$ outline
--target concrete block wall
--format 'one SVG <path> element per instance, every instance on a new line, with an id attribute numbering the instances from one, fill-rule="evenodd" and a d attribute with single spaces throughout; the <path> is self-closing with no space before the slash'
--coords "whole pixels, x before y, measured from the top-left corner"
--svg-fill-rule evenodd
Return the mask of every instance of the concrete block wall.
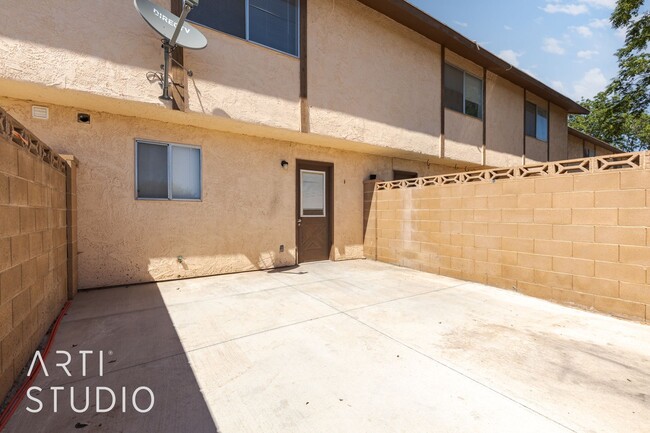
<path id="1" fill-rule="evenodd" d="M 368 219 L 377 227 L 367 231 L 366 250 L 367 257 L 420 270 L 487 284 L 562 303 L 567 303 L 641 321 L 650 321 L 650 153 L 635 155 L 633 166 L 612 164 L 606 159 L 581 160 L 576 165 L 610 168 L 578 174 L 560 174 L 551 170 L 534 177 L 513 177 L 509 179 L 424 186 L 426 178 L 411 182 L 378 184 L 372 193 L 367 192 Z M 467 173 L 466 179 L 477 178 Z"/>
<path id="2" fill-rule="evenodd" d="M 7 393 L 61 309 L 68 297 L 67 284 L 66 182 L 65 169 L 56 168 L 42 157 L 0 136 L 0 402 Z"/>

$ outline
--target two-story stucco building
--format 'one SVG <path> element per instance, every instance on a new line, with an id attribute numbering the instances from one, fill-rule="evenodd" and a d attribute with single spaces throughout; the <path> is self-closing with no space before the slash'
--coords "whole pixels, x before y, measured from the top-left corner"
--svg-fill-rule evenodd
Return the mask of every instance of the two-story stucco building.
<path id="1" fill-rule="evenodd" d="M 174 55 L 172 104 L 161 101 L 160 65 L 162 61 L 161 38 L 148 27 L 129 1 L 81 1 L 23 0 L 0 15 L 0 105 L 60 153 L 73 154 L 79 160 L 78 185 L 79 286 L 86 288 L 269 268 L 313 260 L 363 258 L 363 181 L 373 176 L 379 179 L 429 175 L 485 167 L 517 165 L 582 156 L 585 138 L 568 131 L 567 114 L 587 113 L 581 106 L 402 0 L 246 0 L 202 0 L 188 17 L 208 39 L 207 48 L 197 51 L 177 49 Z M 158 0 L 154 2 L 178 14 L 183 6 L 181 0 Z"/>

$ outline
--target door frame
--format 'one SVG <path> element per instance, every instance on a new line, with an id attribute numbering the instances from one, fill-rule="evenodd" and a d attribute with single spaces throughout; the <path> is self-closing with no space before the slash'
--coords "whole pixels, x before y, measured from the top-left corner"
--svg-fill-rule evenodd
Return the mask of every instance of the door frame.
<path id="1" fill-rule="evenodd" d="M 332 251 L 334 235 L 334 163 L 309 160 L 296 159 L 296 168 L 295 199 L 296 201 L 294 226 L 295 230 L 296 254 L 296 264 L 301 263 L 300 258 L 301 232 L 298 225 L 298 221 L 301 217 L 301 181 L 300 170 L 307 170 L 324 171 L 326 174 L 326 217 L 328 220 L 328 259 L 332 261 Z"/>

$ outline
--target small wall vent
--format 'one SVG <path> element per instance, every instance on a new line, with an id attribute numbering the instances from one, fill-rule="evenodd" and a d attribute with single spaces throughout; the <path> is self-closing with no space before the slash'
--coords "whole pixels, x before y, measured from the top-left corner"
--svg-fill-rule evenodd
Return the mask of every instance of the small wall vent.
<path id="1" fill-rule="evenodd" d="M 49 118 L 49 110 L 47 107 L 41 106 L 32 106 L 32 117 L 37 119 L 48 120 Z"/>

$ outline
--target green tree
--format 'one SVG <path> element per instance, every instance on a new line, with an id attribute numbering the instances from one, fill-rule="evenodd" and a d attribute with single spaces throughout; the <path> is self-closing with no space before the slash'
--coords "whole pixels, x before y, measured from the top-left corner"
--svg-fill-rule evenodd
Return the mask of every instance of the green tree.
<path id="1" fill-rule="evenodd" d="M 650 39 L 650 12 L 643 9 L 644 0 L 618 0 L 617 5 L 611 17 L 612 27 L 626 30 L 625 45 L 616 52 L 619 69 L 618 75 L 607 88 L 592 99 L 580 102 L 592 112 L 586 116 L 571 116 L 568 125 L 628 151 L 650 149 L 650 54 L 647 49 Z"/>
<path id="2" fill-rule="evenodd" d="M 590 115 L 572 115 L 569 119 L 569 126 L 593 136 L 613 145 L 625 151 L 632 151 L 650 149 L 650 116 L 646 111 L 638 115 L 620 110 L 618 102 L 613 100 L 606 92 L 601 92 L 590 100 L 582 100 L 581 105 L 590 110 Z"/>

